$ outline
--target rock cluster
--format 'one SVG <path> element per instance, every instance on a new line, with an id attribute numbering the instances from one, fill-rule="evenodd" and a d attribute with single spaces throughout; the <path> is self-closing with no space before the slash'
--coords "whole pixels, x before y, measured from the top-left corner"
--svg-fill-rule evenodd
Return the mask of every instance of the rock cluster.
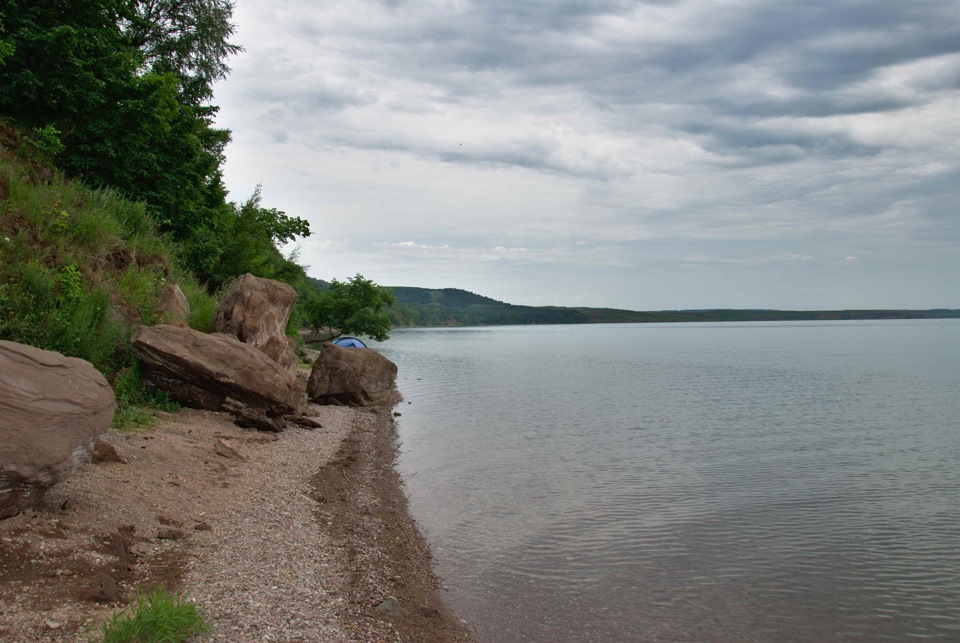
<path id="1" fill-rule="evenodd" d="M 284 332 L 298 295 L 288 284 L 247 275 L 236 280 L 224 295 L 214 320 L 214 333 L 206 334 L 187 328 L 163 325 L 139 328 L 132 338 L 133 352 L 142 362 L 148 386 L 165 391 L 184 406 L 233 413 L 241 426 L 274 431 L 282 431 L 288 417 L 303 427 L 311 423 L 299 415 L 307 399 L 316 403 L 372 406 L 388 404 L 397 372 L 396 366 L 380 354 L 368 349 L 346 349 L 327 343 L 316 357 L 305 389 L 297 376 L 298 362 L 296 354 Z"/>
<path id="2" fill-rule="evenodd" d="M 229 398 L 273 416 L 292 414 L 300 407 L 302 395 L 295 376 L 258 349 L 243 343 L 234 336 L 220 333 L 205 334 L 192 329 L 165 325 L 138 328 L 132 338 L 132 350 L 144 366 L 144 378 L 148 386 L 165 391 L 184 406 L 209 410 L 221 410 Z"/>
<path id="3" fill-rule="evenodd" d="M 184 406 L 233 413 L 239 426 L 282 432 L 288 419 L 306 428 L 317 428 L 319 423 L 302 415 L 307 399 L 322 404 L 374 406 L 389 405 L 398 367 L 374 350 L 343 348 L 327 343 L 316 358 L 304 391 L 304 380 L 297 377 L 298 359 L 284 332 L 298 295 L 289 285 L 248 275 L 239 278 L 226 293 L 214 320 L 215 333 L 206 334 L 184 326 L 190 310 L 178 286 L 167 287 L 157 313 L 172 324 L 138 327 L 132 338 L 132 351 L 141 362 L 146 386 L 165 392 Z M 38 500 L 45 491 L 90 458 L 97 438 L 109 428 L 117 402 L 105 378 L 87 362 L 10 342 L 0 342 L 0 518 L 11 516 Z M 106 445 L 101 445 L 97 459 L 108 458 Z"/>

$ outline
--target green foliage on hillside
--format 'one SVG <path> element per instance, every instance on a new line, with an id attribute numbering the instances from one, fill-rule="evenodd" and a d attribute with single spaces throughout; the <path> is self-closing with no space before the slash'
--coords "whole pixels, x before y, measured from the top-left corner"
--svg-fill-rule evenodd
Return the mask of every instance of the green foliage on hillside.
<path id="1" fill-rule="evenodd" d="M 109 187 L 146 205 L 159 230 L 179 244 L 179 261 L 214 289 L 247 270 L 258 276 L 299 279 L 302 272 L 278 252 L 276 245 L 310 233 L 306 221 L 260 205 L 259 189 L 242 206 L 227 202 L 221 169 L 230 132 L 213 126 L 217 107 L 211 104 L 213 82 L 227 74 L 226 58 L 240 49 L 231 42 L 233 4 L 227 0 L 9 0 L 0 7 L 0 37 L 3 72 L 0 76 L 0 117 L 11 119 L 22 131 L 35 132 L 34 145 L 68 175 L 95 187 Z"/>
<path id="2" fill-rule="evenodd" d="M 227 74 L 226 57 L 239 49 L 230 43 L 232 3 L 227 0 L 9 0 L 0 6 L 0 243 L 0 337 L 87 359 L 106 375 L 119 397 L 121 414 L 139 403 L 157 403 L 144 390 L 128 344 L 132 323 L 151 323 L 158 289 L 171 280 L 179 284 L 191 302 L 191 326 L 208 331 L 217 305 L 212 293 L 244 271 L 297 284 L 304 278 L 304 269 L 280 253 L 278 245 L 309 234 L 307 222 L 261 205 L 259 188 L 244 204 L 228 203 L 220 171 L 230 133 L 213 125 L 212 83 Z"/>
<path id="3" fill-rule="evenodd" d="M 960 310 L 929 310 L 921 311 L 887 310 L 799 311 L 759 310 L 636 311 L 604 308 L 531 307 L 508 304 L 459 289 L 427 289 L 411 287 L 391 287 L 396 302 L 390 312 L 390 322 L 396 326 L 455 326 L 607 323 L 702 322 L 737 321 L 779 321 L 932 318 L 960 317 Z"/>
<path id="4" fill-rule="evenodd" d="M 573 309 L 553 307 L 533 307 L 512 305 L 460 289 L 449 288 L 436 290 L 408 287 L 390 287 L 397 301 L 390 312 L 391 323 L 397 326 L 436 326 L 491 325 L 556 324 L 585 323 L 590 321 L 588 316 Z"/>
<path id="5" fill-rule="evenodd" d="M 127 200 L 110 188 L 90 189 L 28 158 L 36 151 L 15 131 L 3 126 L 0 130 L 0 339 L 20 342 L 88 360 L 108 378 L 118 395 L 121 412 L 132 405 L 164 403 L 146 392 L 140 384 L 139 374 L 129 346 L 131 324 L 156 322 L 154 311 L 158 290 L 171 281 L 179 284 L 194 307 L 193 325 L 210 324 L 202 312 L 213 308 L 215 300 L 194 276 L 175 265 L 176 246 L 156 233 L 156 225 L 144 204 Z"/>

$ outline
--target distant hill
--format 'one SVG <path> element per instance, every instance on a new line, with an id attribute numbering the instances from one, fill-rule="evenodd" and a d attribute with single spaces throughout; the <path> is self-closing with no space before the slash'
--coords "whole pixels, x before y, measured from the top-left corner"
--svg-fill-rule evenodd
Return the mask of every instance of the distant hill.
<path id="1" fill-rule="evenodd" d="M 465 326 L 551 324 L 753 321 L 900 319 L 945 318 L 960 318 L 960 309 L 908 310 L 851 310 L 797 311 L 717 309 L 709 310 L 637 311 L 608 308 L 566 307 L 549 306 L 541 307 L 513 305 L 457 288 L 431 289 L 412 287 L 389 287 L 397 300 L 390 314 L 394 326 Z"/>

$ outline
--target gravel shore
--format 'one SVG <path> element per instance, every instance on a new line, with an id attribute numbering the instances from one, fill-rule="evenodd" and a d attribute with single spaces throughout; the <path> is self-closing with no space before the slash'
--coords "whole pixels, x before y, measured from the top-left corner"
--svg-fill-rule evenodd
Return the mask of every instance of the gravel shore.
<path id="1" fill-rule="evenodd" d="M 470 641 L 473 633 L 443 605 L 428 548 L 407 511 L 400 478 L 394 469 L 396 434 L 391 411 L 311 405 L 308 411 L 323 427 L 311 430 L 295 427 L 277 435 L 238 428 L 227 414 L 186 409 L 162 417 L 155 427 L 133 434 L 108 434 L 107 439 L 123 462 L 107 461 L 88 465 L 48 493 L 41 508 L 0 522 L 0 641 L 87 641 L 90 633 L 140 591 L 160 585 L 187 593 L 214 625 L 213 641 Z"/>

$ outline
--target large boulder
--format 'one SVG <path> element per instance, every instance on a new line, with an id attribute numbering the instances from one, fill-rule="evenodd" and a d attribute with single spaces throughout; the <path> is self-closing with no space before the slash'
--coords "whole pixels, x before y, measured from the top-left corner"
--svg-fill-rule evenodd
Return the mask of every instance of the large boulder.
<path id="1" fill-rule="evenodd" d="M 326 341 L 313 365 L 307 387 L 307 395 L 311 401 L 323 404 L 340 403 L 356 406 L 380 406 L 389 404 L 397 373 L 397 366 L 384 356 L 370 349 L 360 348 L 342 348 Z"/>
<path id="2" fill-rule="evenodd" d="M 262 350 L 287 369 L 295 371 L 297 367 L 296 353 L 286 346 L 285 328 L 297 299 L 297 292 L 289 285 L 278 281 L 256 277 L 248 273 L 238 278 L 224 294 L 213 322 L 213 331 L 235 336 L 242 342 Z"/>
<path id="3" fill-rule="evenodd" d="M 176 284 L 166 284 L 158 293 L 157 301 L 154 312 L 164 323 L 179 324 L 185 324 L 189 318 L 190 310 L 190 305 L 185 295 L 180 287 Z"/>
<path id="4" fill-rule="evenodd" d="M 114 393 L 101 373 L 87 361 L 7 341 L 0 341 L 0 518 L 10 517 L 35 504 L 46 490 L 69 475 L 90 458 L 96 439 L 110 428 L 116 405 Z"/>
<path id="5" fill-rule="evenodd" d="M 145 380 L 148 386 L 168 392 L 175 399 L 186 406 L 211 410 L 231 410 L 240 405 L 263 413 L 272 418 L 294 413 L 301 405 L 303 393 L 294 375 L 254 347 L 243 343 L 233 336 L 219 333 L 205 334 L 188 328 L 166 325 L 139 327 L 132 337 L 132 350 L 145 366 Z"/>

